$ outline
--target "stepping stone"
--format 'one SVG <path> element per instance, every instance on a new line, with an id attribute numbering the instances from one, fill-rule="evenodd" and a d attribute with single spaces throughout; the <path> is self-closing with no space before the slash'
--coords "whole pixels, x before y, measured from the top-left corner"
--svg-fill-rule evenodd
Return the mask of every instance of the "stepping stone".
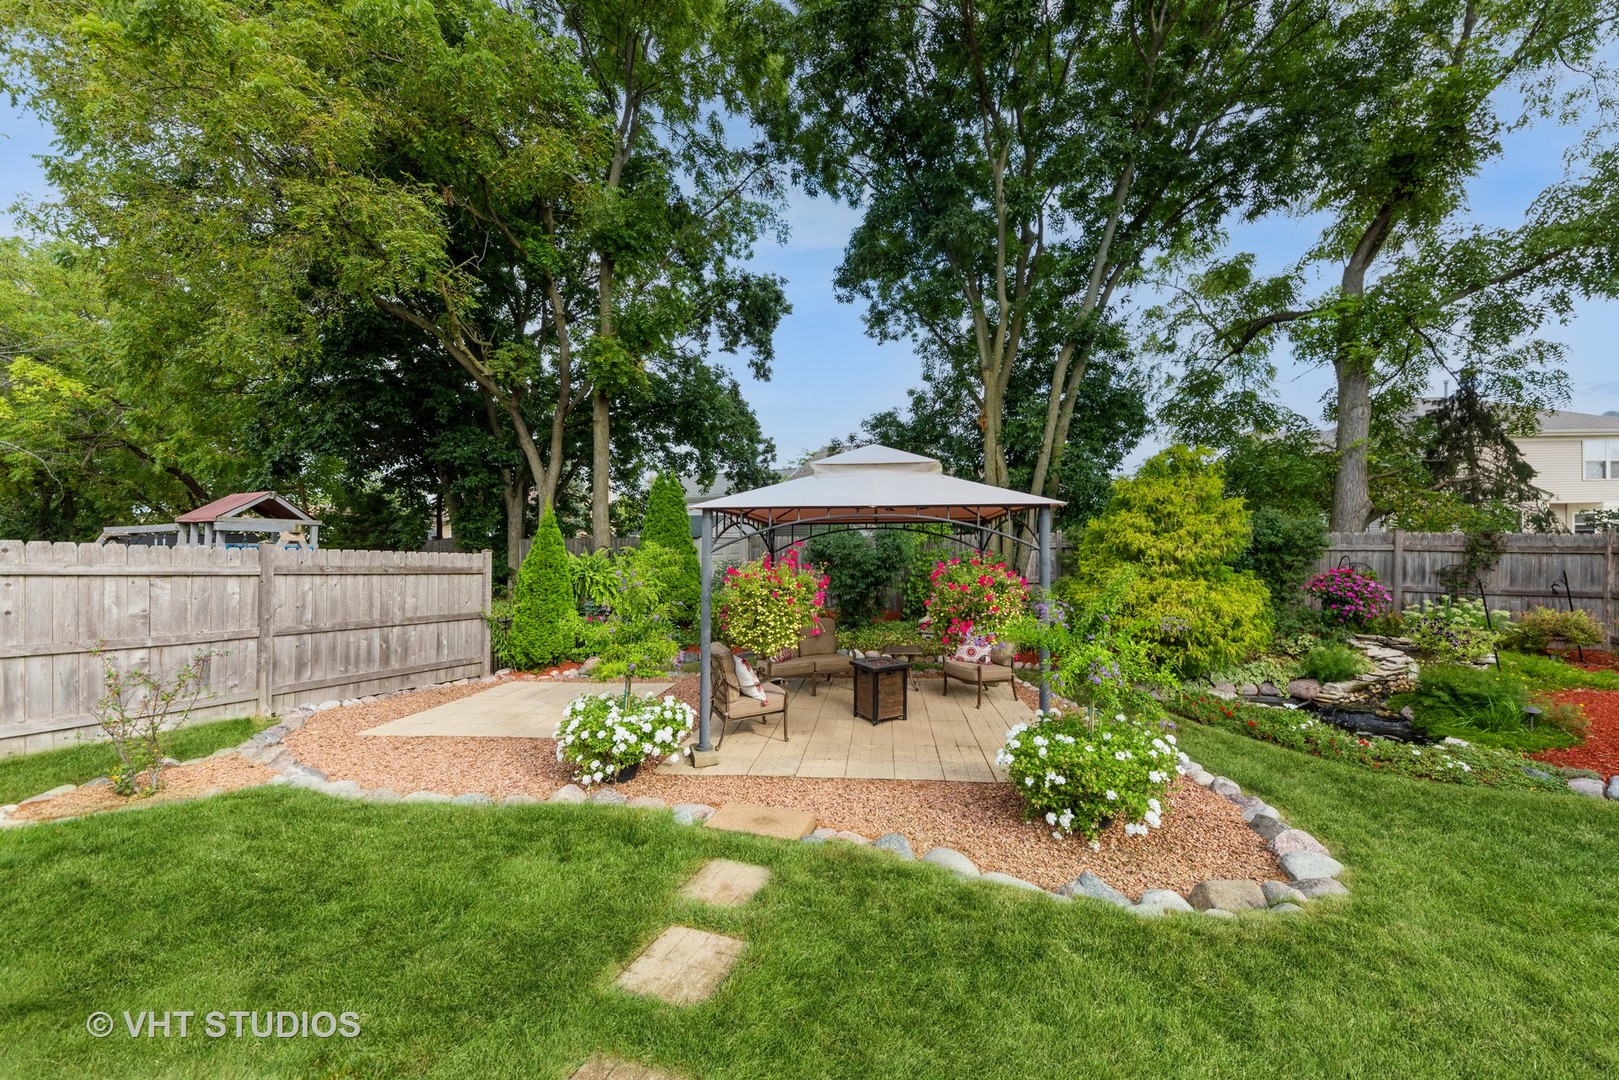
<path id="1" fill-rule="evenodd" d="M 671 1004 L 693 1004 L 708 999 L 726 977 L 746 946 L 742 940 L 675 924 L 665 930 L 616 980 L 618 986 L 628 992 L 657 998 Z"/>
<path id="2" fill-rule="evenodd" d="M 744 832 L 786 840 L 800 840 L 815 829 L 815 818 L 807 812 L 732 801 L 720 807 L 706 822 L 707 827 L 728 831 Z"/>
<path id="3" fill-rule="evenodd" d="M 676 1074 L 644 1065 L 602 1055 L 595 1055 L 571 1075 L 570 1080 L 682 1080 Z"/>
<path id="4" fill-rule="evenodd" d="M 682 896 L 710 904 L 725 906 L 741 906 L 770 880 L 771 871 L 767 868 L 725 859 L 712 859 L 679 891 Z"/>

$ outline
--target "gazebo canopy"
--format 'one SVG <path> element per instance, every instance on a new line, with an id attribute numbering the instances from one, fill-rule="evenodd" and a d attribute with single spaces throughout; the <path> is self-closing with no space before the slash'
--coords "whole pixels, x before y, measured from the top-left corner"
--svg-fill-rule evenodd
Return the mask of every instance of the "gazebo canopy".
<path id="1" fill-rule="evenodd" d="M 871 444 L 811 462 L 808 475 L 753 490 L 701 502 L 695 509 L 720 514 L 761 527 L 800 523 L 861 524 L 891 522 L 950 522 L 983 525 L 1016 512 L 1062 506 L 1062 501 L 948 476 L 938 460 L 875 444 Z"/>

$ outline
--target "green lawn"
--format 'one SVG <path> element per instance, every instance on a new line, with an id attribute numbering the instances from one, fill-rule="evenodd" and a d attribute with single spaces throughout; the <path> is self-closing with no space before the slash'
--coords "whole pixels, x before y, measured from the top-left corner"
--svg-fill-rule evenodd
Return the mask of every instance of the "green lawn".
<path id="1" fill-rule="evenodd" d="M 13 803 L 66 783 L 78 784 L 107 774 L 117 761 L 115 753 L 107 742 L 88 742 L 45 752 L 0 758 L 0 805 Z M 261 718 L 241 718 L 189 725 L 174 732 L 170 738 L 170 756 L 183 761 L 208 755 L 219 749 L 236 745 L 268 726 L 273 721 Z"/>
<path id="2" fill-rule="evenodd" d="M 1619 807 L 1578 799 L 1442 785 L 1370 774 L 1228 734 L 1183 726 L 1187 750 L 1317 832 L 1347 864 L 1352 900 L 1321 902 L 1295 918 L 1255 915 L 1231 924 L 1193 915 L 1148 921 L 1096 903 L 1065 905 L 840 845 L 795 845 L 679 827 L 663 816 L 593 807 L 477 808 L 354 804 L 280 788 L 0 834 L 0 896 L 8 946 L 0 956 L 0 1075 L 561 1077 L 597 1050 L 646 1061 L 695 1077 L 1588 1076 L 1619 1071 L 1619 933 Z M 363 1031 L 354 1041 L 90 1038 L 86 1014 L 145 1010 L 357 1010 Z M 751 947 L 712 1001 L 683 1010 L 624 995 L 610 986 L 617 969 L 672 921 L 743 936 Z M 675 889 L 709 856 L 766 863 L 776 879 L 742 911 L 716 911 L 676 898 Z"/>

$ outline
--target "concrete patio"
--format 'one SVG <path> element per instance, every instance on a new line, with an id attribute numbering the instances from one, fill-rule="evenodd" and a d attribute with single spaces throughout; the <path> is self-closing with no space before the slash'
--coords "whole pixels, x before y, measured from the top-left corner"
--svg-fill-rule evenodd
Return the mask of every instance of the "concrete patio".
<path id="1" fill-rule="evenodd" d="M 1009 726 L 1032 719 L 1032 712 L 1003 684 L 986 691 L 982 708 L 974 708 L 975 691 L 956 682 L 947 697 L 940 678 L 922 677 L 911 679 L 908 720 L 887 720 L 876 726 L 853 715 L 853 685 L 847 677 L 820 686 L 818 696 L 793 681 L 789 705 L 789 741 L 783 741 L 779 719 L 762 725 L 742 721 L 728 725 L 718 764 L 696 771 L 688 764 L 659 766 L 659 771 L 690 774 L 972 781 L 1004 781 L 1006 771 L 993 763 Z M 525 680 L 500 683 L 484 691 L 362 731 L 363 737 L 552 738 L 569 701 L 584 693 L 622 689 L 594 683 Z M 635 693 L 662 695 L 671 690 L 671 681 L 636 682 Z"/>
<path id="2" fill-rule="evenodd" d="M 788 741 L 783 741 L 779 717 L 759 724 L 743 720 L 727 725 L 717 764 L 697 771 L 688 764 L 660 766 L 660 773 L 1004 782 L 1007 771 L 993 762 L 1010 726 L 1031 720 L 1034 714 L 1003 684 L 986 691 L 982 708 L 975 708 L 975 691 L 952 680 L 950 695 L 945 697 L 942 678 L 913 678 L 909 695 L 908 720 L 887 720 L 875 726 L 853 715 L 853 682 L 842 678 L 820 686 L 818 697 L 793 683 L 788 709 Z"/>
<path id="3" fill-rule="evenodd" d="M 521 680 L 499 684 L 489 689 L 361 732 L 363 736 L 533 738 L 552 738 L 569 702 L 583 694 L 622 690 L 622 683 L 611 685 L 586 682 L 564 682 Z M 633 690 L 639 694 L 665 694 L 672 684 L 666 680 L 658 682 L 636 682 Z"/>

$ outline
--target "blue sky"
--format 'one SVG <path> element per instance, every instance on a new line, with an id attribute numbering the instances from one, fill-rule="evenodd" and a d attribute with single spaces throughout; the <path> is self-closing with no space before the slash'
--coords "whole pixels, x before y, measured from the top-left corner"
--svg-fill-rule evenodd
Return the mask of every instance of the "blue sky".
<path id="1" fill-rule="evenodd" d="M 906 343 L 879 344 L 864 333 L 860 306 L 837 303 L 831 279 L 857 214 L 846 207 L 796 192 L 787 209 L 792 234 L 785 245 L 761 244 L 752 267 L 783 276 L 794 311 L 779 328 L 773 379 L 757 382 L 737 363 L 736 372 L 767 434 L 775 440 L 783 462 L 856 429 L 867 414 L 905 403 L 905 390 L 919 379 L 919 362 Z M 1499 226 L 1515 225 L 1535 194 L 1560 178 L 1567 133 L 1548 127 L 1514 133 L 1504 140 L 1505 152 L 1470 188 L 1470 210 L 1474 221 Z M 1575 393 L 1569 408 L 1590 413 L 1619 408 L 1619 302 L 1599 301 L 1578 304 L 1568 325 L 1547 325 L 1541 335 L 1569 345 L 1568 369 Z M 0 102 L 0 207 L 50 195 L 35 156 L 49 151 L 50 134 L 35 118 Z M 1256 253 L 1262 273 L 1279 270 L 1293 260 L 1315 237 L 1319 222 L 1277 217 L 1233 230 L 1231 248 Z M 1285 369 L 1279 389 L 1287 406 L 1315 418 L 1332 380 L 1324 369 Z M 9 214 L 0 219 L 0 232 L 13 231 Z M 1152 440 L 1130 460 L 1138 461 L 1157 442 Z"/>

